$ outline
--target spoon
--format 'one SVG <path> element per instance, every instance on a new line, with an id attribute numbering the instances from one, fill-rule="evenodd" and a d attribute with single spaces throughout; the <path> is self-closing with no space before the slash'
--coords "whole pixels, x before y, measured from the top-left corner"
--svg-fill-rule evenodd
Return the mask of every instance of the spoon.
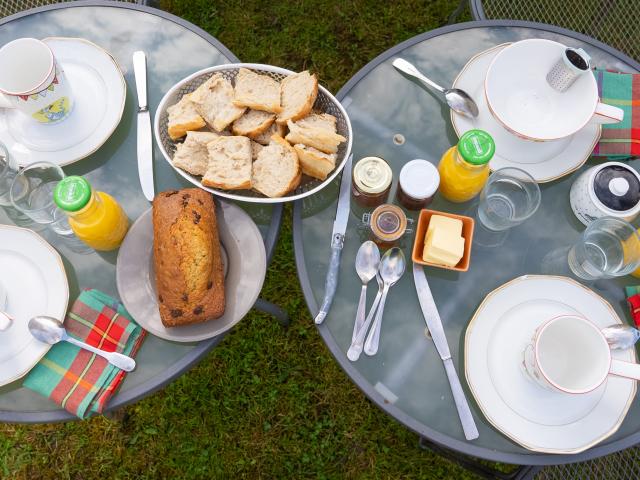
<path id="1" fill-rule="evenodd" d="M 378 271 L 376 278 L 378 285 L 378 291 L 375 297 L 370 310 L 363 324 L 357 332 L 355 340 L 353 339 L 347 354 L 348 359 L 351 361 L 357 361 L 359 358 L 362 352 L 366 334 L 373 319 L 382 296 L 384 284 Z"/>
<path id="2" fill-rule="evenodd" d="M 601 330 L 612 350 L 622 350 L 630 348 L 635 344 L 640 337 L 640 330 L 628 325 L 616 324 L 604 328 Z"/>
<path id="3" fill-rule="evenodd" d="M 389 290 L 402 276 L 405 270 L 406 263 L 403 251 L 397 247 L 393 247 L 383 255 L 380 265 L 380 275 L 383 281 L 383 290 L 379 306 L 376 313 L 375 319 L 364 345 L 364 351 L 367 355 L 371 356 L 376 354 L 378 349 L 383 313 L 387 295 Z"/>
<path id="4" fill-rule="evenodd" d="M 438 91 L 443 94 L 448 105 L 457 113 L 467 117 L 474 118 L 478 116 L 479 112 L 477 105 L 467 92 L 456 88 L 450 89 L 446 89 L 437 84 L 425 76 L 411 63 L 401 58 L 396 58 L 392 63 L 394 67 L 402 73 L 420 81 L 424 85 L 428 86 Z"/>
<path id="5" fill-rule="evenodd" d="M 352 343 L 356 339 L 358 331 L 362 326 L 365 320 L 366 298 L 367 284 L 376 276 L 380 260 L 380 253 L 377 245 L 373 242 L 369 240 L 364 242 L 360 247 L 357 253 L 355 264 L 357 273 L 362 283 L 358 307 L 356 314 L 352 338 Z"/>
<path id="6" fill-rule="evenodd" d="M 37 316 L 30 319 L 28 325 L 29 330 L 34 337 L 39 341 L 53 345 L 61 341 L 65 341 L 92 352 L 107 359 L 111 364 L 127 372 L 132 371 L 136 365 L 135 360 L 125 355 L 115 352 L 108 352 L 94 347 L 76 339 L 68 335 L 62 323 L 58 320 L 54 318 L 46 316 Z"/>

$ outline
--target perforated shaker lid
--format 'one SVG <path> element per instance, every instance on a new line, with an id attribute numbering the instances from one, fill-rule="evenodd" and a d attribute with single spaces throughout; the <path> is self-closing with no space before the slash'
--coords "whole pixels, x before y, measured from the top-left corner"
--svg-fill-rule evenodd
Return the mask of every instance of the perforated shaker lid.
<path id="1" fill-rule="evenodd" d="M 597 199 L 606 207 L 617 212 L 625 212 L 633 209 L 640 205 L 640 180 L 634 170 L 630 167 L 624 164 L 618 163 L 613 163 L 603 167 L 593 178 L 593 190 Z"/>

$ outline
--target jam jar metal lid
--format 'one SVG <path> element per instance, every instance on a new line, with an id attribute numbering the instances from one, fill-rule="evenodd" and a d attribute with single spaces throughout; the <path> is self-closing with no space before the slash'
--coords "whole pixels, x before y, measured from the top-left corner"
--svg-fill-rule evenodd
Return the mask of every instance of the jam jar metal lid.
<path id="1" fill-rule="evenodd" d="M 440 178 L 438 170 L 432 163 L 426 160 L 418 159 L 410 161 L 403 166 L 399 176 L 399 183 L 404 193 L 414 199 L 420 200 L 428 198 L 434 195 L 438 188 L 440 183 Z"/>
<path id="2" fill-rule="evenodd" d="M 630 167 L 624 164 L 613 162 L 604 166 L 594 174 L 592 188 L 595 195 L 598 201 L 608 208 L 616 212 L 624 212 L 635 209 L 636 207 L 640 208 L 640 179 L 637 173 Z"/>
<path id="3" fill-rule="evenodd" d="M 364 157 L 357 162 L 353 171 L 353 180 L 358 189 L 362 192 L 368 194 L 375 194 L 383 192 L 390 186 L 393 176 L 392 170 L 384 159 L 377 157 Z"/>
<path id="4" fill-rule="evenodd" d="M 370 221 L 372 231 L 380 240 L 387 241 L 394 241 L 400 238 L 405 233 L 407 226 L 407 218 L 403 211 L 395 205 L 387 204 L 383 204 L 378 207 L 372 212 Z"/>

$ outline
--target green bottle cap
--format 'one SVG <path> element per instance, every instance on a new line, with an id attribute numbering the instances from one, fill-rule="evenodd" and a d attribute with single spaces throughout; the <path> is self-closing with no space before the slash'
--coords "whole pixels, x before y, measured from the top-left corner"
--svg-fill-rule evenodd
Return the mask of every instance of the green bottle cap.
<path id="1" fill-rule="evenodd" d="M 85 207 L 91 198 L 91 186 L 87 180 L 80 176 L 68 176 L 61 180 L 56 186 L 53 193 L 54 201 L 59 208 L 65 211 L 71 212 L 75 212 Z"/>
<path id="2" fill-rule="evenodd" d="M 485 131 L 477 129 L 473 129 L 466 132 L 460 137 L 457 148 L 463 159 L 469 163 L 475 165 L 483 165 L 489 162 L 495 153 L 495 143 L 492 137 Z"/>

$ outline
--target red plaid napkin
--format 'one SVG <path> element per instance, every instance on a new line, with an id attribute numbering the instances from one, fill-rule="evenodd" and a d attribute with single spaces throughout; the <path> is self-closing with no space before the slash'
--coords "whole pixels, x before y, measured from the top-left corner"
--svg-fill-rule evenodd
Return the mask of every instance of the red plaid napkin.
<path id="1" fill-rule="evenodd" d="M 640 328 L 640 286 L 630 286 L 625 288 L 627 296 L 627 301 L 629 306 L 630 312 L 636 326 Z"/>
<path id="2" fill-rule="evenodd" d="M 81 418 L 85 418 L 93 412 L 101 413 L 111 397 L 124 379 L 125 372 L 110 364 L 103 358 L 67 342 L 60 342 L 52 347 L 49 351 L 32 370 L 26 378 L 23 385 L 51 399 L 71 413 Z M 97 290 L 83 290 L 64 320 L 65 327 L 69 335 L 89 344 L 107 351 L 116 351 L 134 357 L 147 333 L 136 324 L 120 302 Z"/>

